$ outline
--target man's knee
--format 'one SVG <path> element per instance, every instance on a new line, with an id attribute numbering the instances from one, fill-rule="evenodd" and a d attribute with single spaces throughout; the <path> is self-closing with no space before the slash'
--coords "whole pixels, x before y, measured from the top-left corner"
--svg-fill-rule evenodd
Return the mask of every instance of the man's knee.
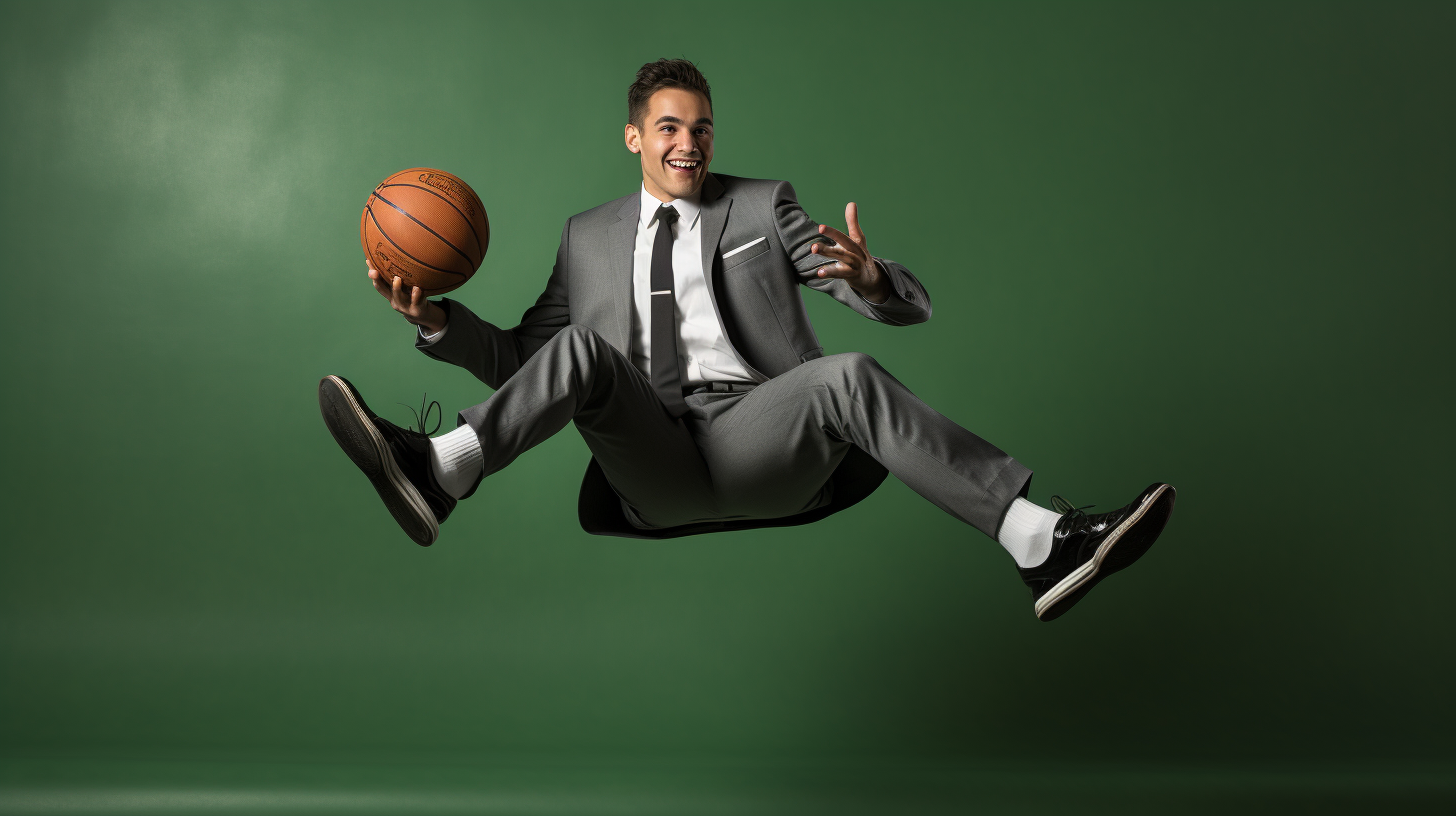
<path id="1" fill-rule="evenodd" d="M 578 324 L 569 324 L 558 331 L 551 341 L 562 343 L 589 343 L 599 336 L 591 328 Z"/>
<path id="2" fill-rule="evenodd" d="M 879 375 L 883 370 L 872 356 L 859 352 L 850 352 L 823 357 L 816 361 L 823 364 L 824 373 L 830 377 L 852 382 Z"/>
<path id="3" fill-rule="evenodd" d="M 574 355 L 593 355 L 601 351 L 609 346 L 603 338 L 593 330 L 585 326 L 572 324 L 562 328 L 548 341 L 547 346 L 566 351 Z"/>

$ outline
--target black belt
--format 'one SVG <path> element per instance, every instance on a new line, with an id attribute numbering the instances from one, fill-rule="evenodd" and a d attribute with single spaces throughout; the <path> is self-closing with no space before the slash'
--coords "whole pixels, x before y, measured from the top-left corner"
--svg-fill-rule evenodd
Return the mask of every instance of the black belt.
<path id="1" fill-rule="evenodd" d="M 728 382 L 710 382 L 684 391 L 688 395 L 707 393 L 742 393 L 750 391 L 756 387 L 756 383 Z"/>

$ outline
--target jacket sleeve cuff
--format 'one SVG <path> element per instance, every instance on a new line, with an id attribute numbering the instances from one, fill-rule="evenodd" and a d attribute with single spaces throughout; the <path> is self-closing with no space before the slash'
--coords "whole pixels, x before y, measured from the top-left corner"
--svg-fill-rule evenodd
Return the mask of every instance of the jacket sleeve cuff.
<path id="1" fill-rule="evenodd" d="M 920 285 L 903 267 L 893 261 L 874 257 L 876 263 L 889 282 L 891 291 L 883 303 L 864 302 L 890 322 L 900 324 L 921 323 L 930 316 L 929 299 Z"/>

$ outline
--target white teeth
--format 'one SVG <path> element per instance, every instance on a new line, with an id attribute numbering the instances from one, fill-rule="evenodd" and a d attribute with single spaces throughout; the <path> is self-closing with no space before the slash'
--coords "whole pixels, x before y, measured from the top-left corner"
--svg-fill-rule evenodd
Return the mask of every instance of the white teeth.
<path id="1" fill-rule="evenodd" d="M 697 162 L 685 162 L 669 161 L 669 164 L 676 167 L 687 168 L 694 168 L 697 166 Z"/>

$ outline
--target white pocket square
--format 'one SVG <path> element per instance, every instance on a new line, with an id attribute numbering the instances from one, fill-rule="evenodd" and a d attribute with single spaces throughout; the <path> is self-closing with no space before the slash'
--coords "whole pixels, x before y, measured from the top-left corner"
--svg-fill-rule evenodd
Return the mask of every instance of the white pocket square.
<path id="1" fill-rule="evenodd" d="M 753 241 L 731 250 L 725 253 L 721 256 L 724 260 L 767 240 L 765 237 L 759 237 Z"/>

